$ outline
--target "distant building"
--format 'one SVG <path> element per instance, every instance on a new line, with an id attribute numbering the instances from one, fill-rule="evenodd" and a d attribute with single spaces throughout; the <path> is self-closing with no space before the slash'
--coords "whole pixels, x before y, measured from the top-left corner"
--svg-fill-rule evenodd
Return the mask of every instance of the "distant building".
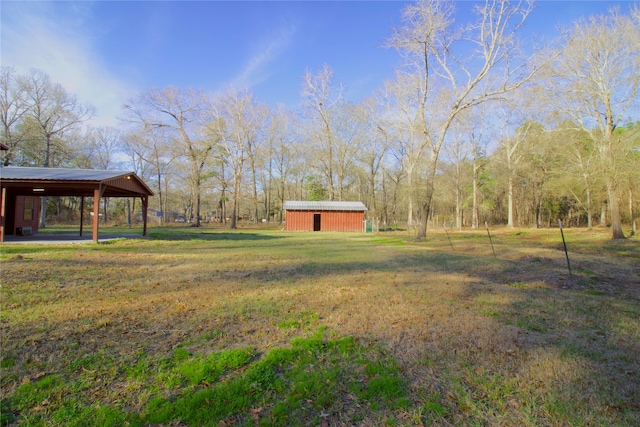
<path id="1" fill-rule="evenodd" d="M 284 207 L 286 218 L 286 231 L 363 231 L 364 223 L 364 214 L 367 209 L 362 202 L 332 201 L 286 201 Z"/>

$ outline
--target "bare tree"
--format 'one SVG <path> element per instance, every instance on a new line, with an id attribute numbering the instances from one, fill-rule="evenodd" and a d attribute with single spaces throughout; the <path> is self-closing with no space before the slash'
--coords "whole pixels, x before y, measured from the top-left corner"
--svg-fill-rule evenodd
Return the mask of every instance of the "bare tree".
<path id="1" fill-rule="evenodd" d="M 334 182 L 336 149 L 336 131 L 334 122 L 336 109 L 342 101 L 342 88 L 340 87 L 338 93 L 334 95 L 333 80 L 333 71 L 326 63 L 315 75 L 307 71 L 303 77 L 302 94 L 306 116 L 314 123 L 315 141 L 320 152 L 318 159 L 328 186 L 330 200 L 334 200 L 336 194 Z"/>
<path id="2" fill-rule="evenodd" d="M 350 184 L 349 179 L 353 177 L 354 167 L 358 152 L 364 144 L 367 137 L 366 131 L 367 121 L 366 111 L 361 106 L 349 103 L 341 104 L 339 109 L 334 112 L 336 117 L 332 120 L 335 126 L 334 148 L 335 160 L 335 170 L 337 190 L 337 199 L 341 201 L 346 199 L 346 192 Z"/>
<path id="3" fill-rule="evenodd" d="M 244 114 L 249 117 L 252 124 L 253 130 L 247 133 L 247 153 L 249 161 L 249 167 L 251 172 L 252 190 L 252 200 L 254 209 L 253 214 L 254 222 L 258 221 L 259 215 L 258 208 L 259 204 L 257 180 L 258 174 L 257 168 L 261 166 L 264 159 L 260 154 L 266 139 L 264 132 L 268 114 L 268 107 L 264 104 L 258 103 L 253 94 L 248 94 L 250 97 L 250 101 L 245 107 Z"/>
<path id="4" fill-rule="evenodd" d="M 117 129 L 110 127 L 89 128 L 88 135 L 88 148 L 90 152 L 89 156 L 91 160 L 91 164 L 94 168 L 107 170 L 115 165 L 117 162 L 115 158 L 116 153 L 120 151 L 121 146 L 120 133 Z M 108 216 L 109 197 L 102 198 L 103 204 L 103 219 L 106 223 Z"/>
<path id="5" fill-rule="evenodd" d="M 364 137 L 359 145 L 359 149 L 357 155 L 358 160 L 362 165 L 367 177 L 367 186 L 369 202 L 369 215 L 374 220 L 378 218 L 378 214 L 376 196 L 376 181 L 383 163 L 384 156 L 389 146 L 391 137 L 388 129 L 389 125 L 383 117 L 383 112 L 379 105 L 377 105 L 373 99 L 368 99 L 363 102 L 362 131 Z"/>
<path id="6" fill-rule="evenodd" d="M 468 135 L 473 135 L 473 130 L 468 129 L 466 125 L 470 124 L 468 118 L 460 122 L 459 126 L 452 128 L 452 143 L 445 147 L 446 156 L 451 164 L 451 173 L 453 179 L 449 180 L 449 185 L 453 190 L 455 205 L 455 218 L 456 228 L 461 229 L 463 225 L 463 205 L 465 200 L 466 172 L 468 159 L 473 147 L 468 139 Z"/>
<path id="7" fill-rule="evenodd" d="M 591 230 L 593 226 L 593 218 L 595 201 L 593 189 L 602 184 L 598 172 L 598 156 L 594 146 L 594 142 L 589 133 L 581 129 L 573 123 L 568 122 L 561 124 L 556 131 L 557 137 L 562 138 L 563 143 L 557 154 L 565 161 L 566 167 L 553 172 L 563 180 L 571 195 L 586 212 L 588 229 Z M 572 185 L 573 181 L 577 181 L 576 185 Z"/>
<path id="8" fill-rule="evenodd" d="M 604 179 L 611 219 L 612 239 L 625 238 L 622 228 L 620 213 L 620 198 L 618 180 L 618 160 L 614 154 L 619 143 L 615 130 L 628 111 L 639 102 L 638 95 L 640 88 L 640 27 L 636 9 L 633 17 L 621 15 L 618 10 L 613 10 L 607 15 L 597 16 L 577 21 L 564 35 L 562 53 L 553 65 L 553 74 L 558 91 L 551 101 L 565 114 L 583 129 L 589 132 L 596 145 Z"/>
<path id="9" fill-rule="evenodd" d="M 256 101 L 254 95 L 249 91 L 237 91 L 233 88 L 228 88 L 216 101 L 209 111 L 208 130 L 219 135 L 223 150 L 233 171 L 233 202 L 230 229 L 236 229 L 241 197 L 241 186 L 246 165 L 246 161 L 250 159 L 250 166 L 252 171 L 254 194 L 254 208 L 257 212 L 257 197 L 255 167 L 255 149 L 259 135 L 265 122 L 266 117 L 264 107 Z"/>
<path id="10" fill-rule="evenodd" d="M 417 170 L 427 148 L 427 140 L 422 136 L 419 111 L 419 104 L 414 97 L 415 93 L 413 88 L 420 83 L 415 80 L 416 74 L 408 74 L 398 71 L 395 80 L 391 82 L 385 82 L 384 87 L 379 96 L 385 110 L 384 114 L 388 119 L 386 123 L 386 132 L 390 135 L 391 139 L 389 150 L 392 156 L 400 163 L 401 167 L 395 171 L 400 173 L 395 173 L 394 204 L 397 200 L 398 186 L 401 177 L 407 177 L 407 192 L 408 198 L 407 223 L 410 228 L 414 225 L 414 215 L 415 184 L 417 180 Z M 394 222 L 395 220 L 395 204 L 394 207 Z"/>
<path id="11" fill-rule="evenodd" d="M 43 138 L 45 143 L 43 167 L 50 167 L 52 140 L 56 137 L 60 137 L 65 133 L 93 116 L 93 106 L 79 103 L 76 97 L 68 92 L 59 84 L 51 82 L 50 77 L 41 71 L 33 69 L 28 75 L 21 77 L 20 81 L 25 91 L 26 100 L 29 106 L 28 116 L 32 118 Z"/>
<path id="12" fill-rule="evenodd" d="M 272 119 L 269 131 L 269 136 L 272 141 L 273 150 L 274 174 L 278 182 L 276 192 L 279 202 L 278 210 L 279 214 L 278 222 L 281 224 L 283 220 L 283 206 L 287 196 L 287 187 L 290 180 L 290 176 L 296 169 L 301 161 L 302 154 L 299 143 L 300 138 L 297 128 L 298 128 L 295 116 L 287 113 L 281 105 Z"/>
<path id="13" fill-rule="evenodd" d="M 507 192 L 507 227 L 514 228 L 514 187 L 516 178 L 520 164 L 526 153 L 526 149 L 525 145 L 532 126 L 532 122 L 526 122 L 521 126 L 515 127 L 512 121 L 512 115 L 513 109 L 505 109 L 502 111 L 500 128 L 502 135 L 501 134 L 500 148 L 501 156 L 506 168 Z M 514 126 L 515 128 L 515 133 L 511 133 Z"/>
<path id="14" fill-rule="evenodd" d="M 186 159 L 188 166 L 187 182 L 189 182 L 191 198 L 191 204 L 194 208 L 193 217 L 193 226 L 200 226 L 201 187 L 206 173 L 206 167 L 211 158 L 219 138 L 215 133 L 205 132 L 204 123 L 205 113 L 209 104 L 207 97 L 200 91 L 192 89 L 181 89 L 171 86 L 161 90 L 153 89 L 141 94 L 124 107 L 127 113 L 125 120 L 134 125 L 140 126 L 142 130 L 149 132 L 158 132 L 169 140 L 176 155 Z"/>
<path id="15" fill-rule="evenodd" d="M 160 133 L 156 130 L 155 132 L 146 132 L 142 129 L 137 132 L 133 132 L 126 135 L 124 139 L 124 151 L 130 157 L 130 162 L 137 174 L 139 171 L 141 177 L 149 177 L 156 183 L 158 207 L 159 212 L 166 212 L 166 202 L 168 190 L 168 182 L 171 165 L 175 158 L 175 152 L 171 150 L 168 140 Z M 166 221 L 166 214 L 161 217 L 161 221 Z"/>
<path id="16" fill-rule="evenodd" d="M 414 90 L 417 108 L 417 116 L 421 125 L 421 132 L 429 151 L 425 166 L 426 178 L 420 228 L 417 239 L 426 238 L 426 229 L 434 192 L 434 181 L 441 150 L 451 125 L 462 111 L 492 100 L 501 100 L 505 94 L 515 90 L 531 79 L 538 67 L 528 68 L 528 62 L 520 54 L 516 34 L 523 25 L 533 6 L 531 1 L 510 2 L 506 0 L 489 0 L 474 8 L 475 22 L 454 29 L 454 3 L 450 1 L 422 0 L 416 4 L 407 6 L 402 15 L 404 25 L 396 30 L 388 42 L 388 46 L 396 48 L 406 60 L 405 69 L 415 76 Z"/>
<path id="17" fill-rule="evenodd" d="M 133 133 L 129 134 L 125 134 L 123 138 L 122 151 L 129 159 L 125 162 L 138 176 L 145 180 L 150 177 L 154 168 L 157 174 L 158 190 L 157 194 L 159 203 L 159 210 L 163 213 L 163 197 L 161 181 L 161 174 L 159 173 L 160 167 L 156 167 L 149 159 L 154 157 L 147 154 L 150 152 L 143 141 L 145 136 Z M 126 206 L 127 208 L 126 214 L 128 227 L 131 227 L 132 221 L 132 211 L 135 212 L 135 198 L 127 198 Z"/>
<path id="18" fill-rule="evenodd" d="M 121 150 L 122 146 L 121 135 L 118 129 L 111 127 L 99 127 L 90 129 L 88 133 L 90 156 L 92 165 L 98 169 L 108 170 L 109 168 L 116 167 L 118 162 L 116 156 Z"/>
<path id="19" fill-rule="evenodd" d="M 6 166 L 10 164 L 13 158 L 14 152 L 23 138 L 21 133 L 16 131 L 16 126 L 21 123 L 28 111 L 28 105 L 25 100 L 25 96 L 24 87 L 20 84 L 13 68 L 3 66 L 0 71 L 0 118 L 2 121 L 2 132 L 0 141 L 10 149 L 4 154 L 4 165 Z"/>
<path id="20" fill-rule="evenodd" d="M 295 119 L 293 115 L 287 113 L 284 106 L 280 103 L 275 111 L 271 111 L 265 132 L 266 142 L 263 152 L 264 168 L 262 175 L 262 183 L 264 195 L 264 208 L 267 221 L 271 220 L 272 212 L 279 211 L 279 223 L 282 223 L 282 210 L 290 170 L 296 163 L 294 156 L 294 145 L 297 135 L 293 123 Z M 279 199 L 279 206 L 275 207 L 274 198 Z"/>
<path id="21" fill-rule="evenodd" d="M 93 106 L 79 103 L 76 97 L 68 92 L 59 84 L 52 82 L 47 74 L 38 70 L 32 70 L 29 74 L 19 79 L 24 91 L 29 110 L 27 116 L 29 120 L 30 128 L 38 133 L 44 143 L 44 158 L 41 166 L 50 168 L 52 153 L 52 149 L 55 139 L 62 138 L 64 134 L 90 118 L 93 114 Z M 40 219 L 40 227 L 45 228 L 46 208 L 46 198 L 43 198 Z"/>

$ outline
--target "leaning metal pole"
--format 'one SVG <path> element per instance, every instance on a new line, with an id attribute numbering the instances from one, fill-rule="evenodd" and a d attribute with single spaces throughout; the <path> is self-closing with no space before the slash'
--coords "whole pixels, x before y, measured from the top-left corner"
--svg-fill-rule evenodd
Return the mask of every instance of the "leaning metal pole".
<path id="1" fill-rule="evenodd" d="M 565 239 L 563 231 L 562 223 L 560 219 L 558 219 L 558 222 L 562 238 L 568 268 L 569 274 L 570 275 L 572 275 L 568 253 Z"/>

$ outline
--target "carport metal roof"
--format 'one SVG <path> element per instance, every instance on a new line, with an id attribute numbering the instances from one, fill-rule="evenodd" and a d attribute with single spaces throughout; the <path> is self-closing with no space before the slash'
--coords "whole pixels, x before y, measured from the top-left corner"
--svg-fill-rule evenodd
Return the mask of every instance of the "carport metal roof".
<path id="1" fill-rule="evenodd" d="M 89 197 L 94 195 L 94 189 L 101 187 L 101 197 L 135 197 L 152 196 L 153 192 L 135 173 L 131 172 L 100 170 L 21 167 L 8 166 L 0 168 L 0 185 L 5 188 L 10 188 L 21 195 L 54 196 L 80 196 Z"/>
<path id="2" fill-rule="evenodd" d="M 4 214 L 6 207 L 6 193 L 9 189 L 13 194 L 23 196 L 61 196 L 94 197 L 93 241 L 98 242 L 99 198 L 104 197 L 141 197 L 145 213 L 148 203 L 148 197 L 153 195 L 153 191 L 133 172 L 98 170 L 6 166 L 0 168 L 0 186 L 2 190 L 2 232 L 0 236 L 0 242 L 4 236 Z M 146 236 L 146 213 L 143 217 L 144 225 L 144 233 Z M 82 220 L 79 233 L 82 234 Z"/>

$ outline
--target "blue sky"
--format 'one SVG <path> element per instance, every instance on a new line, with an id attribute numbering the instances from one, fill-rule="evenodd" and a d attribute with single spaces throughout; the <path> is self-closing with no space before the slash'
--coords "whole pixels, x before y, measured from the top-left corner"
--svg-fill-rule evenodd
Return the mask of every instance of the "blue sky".
<path id="1" fill-rule="evenodd" d="M 300 103 L 301 79 L 306 70 L 315 71 L 326 63 L 334 70 L 335 82 L 345 84 L 345 97 L 356 102 L 371 94 L 387 79 L 391 78 L 400 58 L 394 51 L 380 46 L 399 23 L 404 1 L 143 1 L 77 2 L 1 1 L 0 5 L 1 31 L 0 60 L 3 66 L 13 66 L 21 73 L 33 68 L 40 68 L 85 102 L 91 102 L 96 108 L 96 116 L 91 123 L 97 126 L 117 126 L 122 104 L 141 91 L 170 85 L 199 88 L 214 93 L 231 84 L 238 88 L 251 87 L 259 100 L 274 106 L 280 102 L 293 109 Z M 617 3 L 624 12 L 634 3 L 604 1 L 541 1 L 528 21 L 529 41 L 555 36 L 559 25 L 568 25 L 576 18 L 604 12 Z M 458 2 L 459 20 L 464 19 L 471 7 L 470 2 Z"/>

